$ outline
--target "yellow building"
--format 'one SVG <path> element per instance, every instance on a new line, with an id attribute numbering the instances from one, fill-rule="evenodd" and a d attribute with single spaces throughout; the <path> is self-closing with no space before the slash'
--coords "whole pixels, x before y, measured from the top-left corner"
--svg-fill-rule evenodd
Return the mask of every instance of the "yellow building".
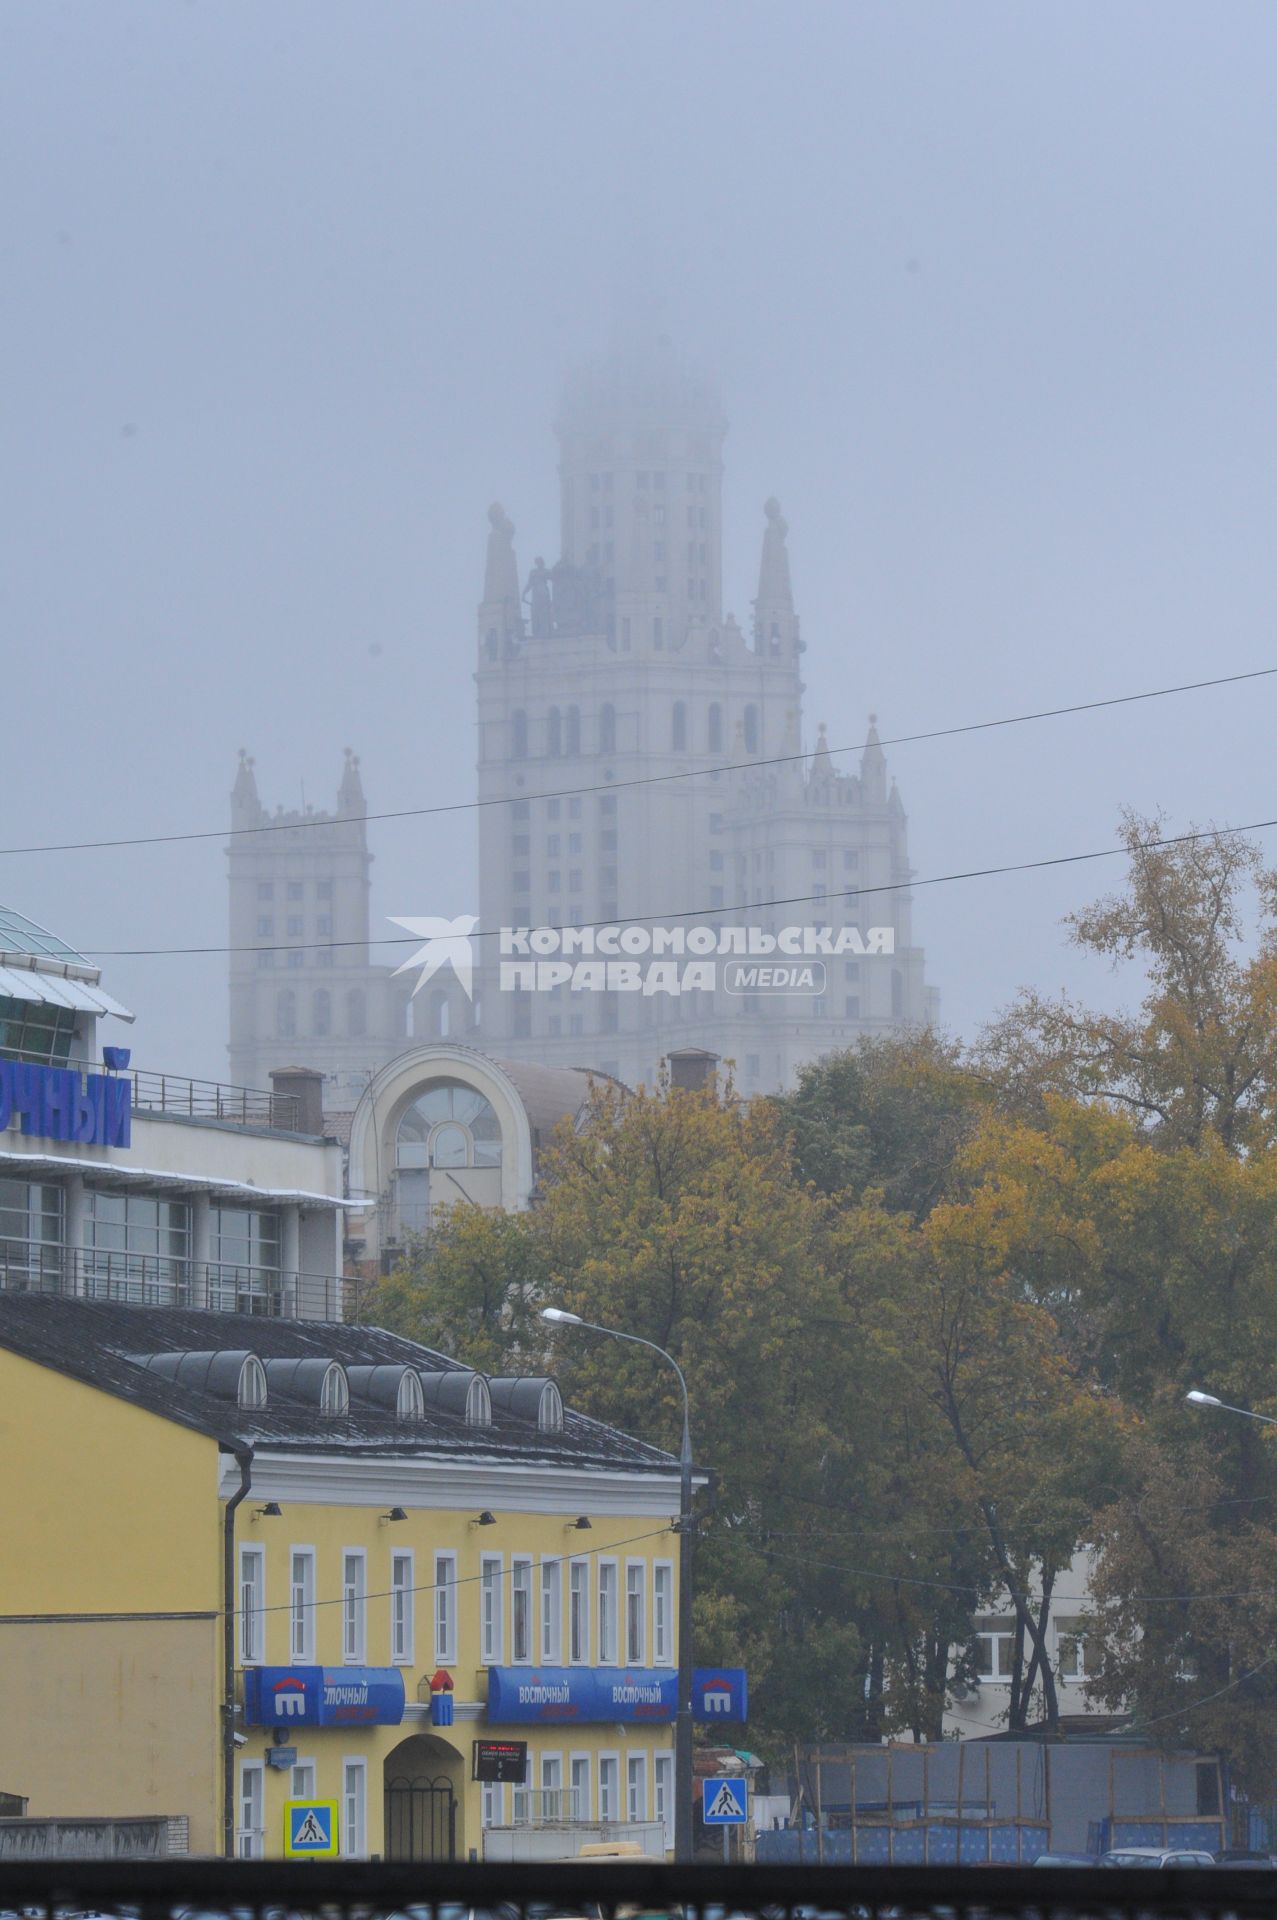
<path id="1" fill-rule="evenodd" d="M 625 1827 L 650 1850 L 672 1844 L 677 1598 L 677 1464 L 668 1454 L 564 1409 L 552 1380 L 488 1381 L 446 1358 L 376 1328 L 0 1293 L 0 1535 L 6 1543 L 0 1623 L 0 1790 L 25 1797 L 30 1816 L 161 1815 L 187 1822 L 192 1852 L 279 1856 L 302 1818 L 287 1803 L 336 1805 L 338 1850 L 353 1857 L 554 1857 Z M 478 1780 L 479 1766 L 509 1765 L 527 1743 L 522 1782 Z"/>

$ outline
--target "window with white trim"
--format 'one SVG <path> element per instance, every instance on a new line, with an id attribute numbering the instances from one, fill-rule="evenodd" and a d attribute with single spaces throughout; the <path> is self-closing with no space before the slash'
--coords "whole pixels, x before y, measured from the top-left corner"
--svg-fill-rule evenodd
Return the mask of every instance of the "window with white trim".
<path id="1" fill-rule="evenodd" d="M 541 1561 L 541 1661 L 543 1665 L 559 1665 L 562 1654 L 562 1561 L 557 1558 L 548 1558 Z"/>
<path id="2" fill-rule="evenodd" d="M 342 1855 L 349 1858 L 364 1858 L 367 1851 L 366 1811 L 366 1789 L 367 1769 L 365 1759 L 347 1758 L 343 1765 L 342 1821 L 340 1838 Z"/>
<path id="3" fill-rule="evenodd" d="M 345 1664 L 364 1664 L 366 1657 L 367 1628 L 366 1617 L 366 1558 L 363 1550 L 346 1550 L 343 1555 L 342 1621 L 342 1653 Z"/>
<path id="4" fill-rule="evenodd" d="M 480 1598 L 481 1623 L 481 1660 L 486 1665 L 502 1665 L 503 1647 L 503 1564 L 501 1555 L 484 1555 L 481 1560 Z"/>
<path id="5" fill-rule="evenodd" d="M 616 1561 L 600 1560 L 598 1566 L 598 1659 L 600 1664 L 616 1665 L 618 1657 L 618 1625 L 617 1602 L 618 1570 Z"/>
<path id="6" fill-rule="evenodd" d="M 645 1821 L 647 1817 L 647 1755 L 640 1753 L 631 1753 L 627 1759 L 627 1819 L 631 1822 Z"/>
<path id="7" fill-rule="evenodd" d="M 579 1822 L 589 1822 L 593 1817 L 591 1798 L 591 1760 L 589 1754 L 573 1754 L 570 1761 L 570 1778 L 571 1798 L 570 1819 Z"/>
<path id="8" fill-rule="evenodd" d="M 1057 1637 L 1058 1672 L 1059 1679 L 1070 1682 L 1084 1682 L 1093 1668 L 1089 1659 L 1088 1630 L 1093 1623 L 1084 1617 L 1058 1618 L 1054 1623 Z"/>
<path id="9" fill-rule="evenodd" d="M 588 1664 L 590 1656 L 589 1612 L 590 1568 L 588 1560 L 576 1559 L 569 1564 L 568 1643 L 568 1659 L 571 1664 Z"/>
<path id="10" fill-rule="evenodd" d="M 390 1627 L 391 1663 L 397 1665 L 414 1665 L 415 1619 L 415 1591 L 414 1556 L 410 1550 L 392 1552 L 391 1563 Z"/>
<path id="11" fill-rule="evenodd" d="M 434 1617 L 435 1621 L 434 1658 L 440 1665 L 456 1665 L 457 1655 L 456 1587 L 456 1555 L 452 1552 L 436 1553 L 434 1564 Z"/>
<path id="12" fill-rule="evenodd" d="M 247 1546 L 240 1549 L 240 1627 L 239 1642 L 242 1665 L 259 1664 L 264 1658 L 265 1600 L 265 1549 L 257 1546 Z"/>
<path id="13" fill-rule="evenodd" d="M 673 1568 L 670 1562 L 655 1562 L 653 1569 L 653 1664 L 658 1665 L 669 1665 L 673 1663 Z"/>
<path id="14" fill-rule="evenodd" d="M 1008 1617 L 992 1617 L 977 1621 L 975 1634 L 976 1674 L 982 1680 L 1009 1679 L 1013 1663 L 1014 1626 Z"/>
<path id="15" fill-rule="evenodd" d="M 616 1822 L 619 1818 L 619 1758 L 615 1755 L 599 1755 L 599 1822 Z"/>
<path id="16" fill-rule="evenodd" d="M 316 1790 L 316 1770 L 314 1761 L 299 1761 L 295 1762 L 290 1771 L 290 1797 L 294 1799 L 314 1799 Z"/>
<path id="17" fill-rule="evenodd" d="M 513 1663 L 530 1663 L 533 1657 L 532 1636 L 532 1560 L 527 1558 L 513 1558 L 512 1562 L 511 1581 L 512 1619 L 511 1627 L 512 1639 L 511 1657 Z"/>
<path id="18" fill-rule="evenodd" d="M 481 1795 L 481 1824 L 484 1828 L 504 1825 L 504 1786 L 498 1783 L 484 1783 Z"/>
<path id="19" fill-rule="evenodd" d="M 644 1664 L 646 1651 L 646 1624 L 645 1613 L 646 1591 L 646 1563 L 627 1563 L 625 1644 L 626 1648 L 626 1663 L 631 1666 Z"/>
<path id="20" fill-rule="evenodd" d="M 667 1851 L 672 1850 L 674 1843 L 673 1799 L 674 1756 L 668 1752 L 655 1754 L 653 1763 L 654 1818 L 662 1823 L 664 1830 L 664 1846 Z"/>
<path id="21" fill-rule="evenodd" d="M 315 1657 L 315 1606 L 316 1602 L 315 1579 L 315 1552 L 312 1548 L 292 1547 L 290 1557 L 290 1661 L 313 1664 Z"/>
<path id="22" fill-rule="evenodd" d="M 556 1753 L 544 1753 L 541 1758 L 541 1820 L 559 1822 L 567 1817 L 563 1804 L 562 1777 L 562 1757 Z"/>
<path id="23" fill-rule="evenodd" d="M 264 1765 L 261 1761 L 241 1761 L 238 1805 L 239 1817 L 236 1839 L 237 1856 L 242 1859 L 256 1859 L 264 1857 Z"/>

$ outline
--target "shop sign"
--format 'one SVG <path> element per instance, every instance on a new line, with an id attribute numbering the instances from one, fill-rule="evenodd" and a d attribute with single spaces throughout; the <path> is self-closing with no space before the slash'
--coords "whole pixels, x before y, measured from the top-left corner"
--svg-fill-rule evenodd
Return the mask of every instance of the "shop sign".
<path id="1" fill-rule="evenodd" d="M 667 1722 L 675 1720 L 677 1708 L 677 1672 L 671 1668 L 578 1668 L 513 1666 L 489 1668 L 487 1718 L 491 1724 Z"/>
<path id="2" fill-rule="evenodd" d="M 285 1667 L 252 1667 L 244 1669 L 244 1719 L 250 1725 L 296 1727 L 380 1724 L 397 1725 L 402 1722 L 406 1700 L 401 1668 L 346 1667 L 328 1668 L 301 1664 Z"/>
<path id="3" fill-rule="evenodd" d="M 18 1117 L 23 1135 L 104 1147 L 129 1147 L 131 1143 L 131 1079 L 101 1074 L 82 1075 L 79 1070 L 0 1059 L 0 1133 Z"/>
<path id="4" fill-rule="evenodd" d="M 472 1778 L 479 1782 L 524 1785 L 527 1777 L 527 1741 L 508 1741 L 476 1740 L 472 1748 Z"/>

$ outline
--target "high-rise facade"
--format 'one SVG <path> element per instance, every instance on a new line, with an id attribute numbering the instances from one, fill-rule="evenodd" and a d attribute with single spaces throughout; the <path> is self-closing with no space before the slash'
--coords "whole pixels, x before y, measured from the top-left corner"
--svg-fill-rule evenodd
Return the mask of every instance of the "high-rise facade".
<path id="1" fill-rule="evenodd" d="M 411 981 L 368 963 L 369 862 L 357 763 L 349 756 L 335 816 L 267 815 L 258 799 L 251 762 L 242 761 L 232 806 L 236 826 L 270 828 L 231 841 L 232 945 L 280 944 L 272 959 L 242 951 L 231 958 L 232 1067 L 250 1083 L 286 1052 L 330 1075 L 329 1104 L 348 1107 L 369 1073 L 403 1047 L 414 1020 L 419 1037 L 464 1039 L 499 1058 L 598 1068 L 631 1083 L 652 1082 L 669 1052 L 698 1047 L 732 1060 L 745 1093 L 790 1085 L 802 1064 L 863 1036 L 927 1021 L 933 1005 L 912 933 L 906 819 L 872 723 L 852 770 L 837 771 L 823 733 L 804 751 L 802 657 L 784 519 L 777 501 L 766 503 L 757 594 L 744 627 L 722 605 L 722 412 L 711 386 L 665 351 L 582 374 L 569 385 L 559 415 L 561 556 L 520 571 L 511 520 L 491 506 L 477 658 L 480 940 L 474 1007 L 440 974 L 410 1008 Z M 626 942 L 697 926 L 721 929 L 712 981 L 671 993 L 671 974 L 643 970 L 646 990 L 503 974 L 496 929 L 593 925 L 627 928 Z M 795 925 L 817 936 L 797 992 L 767 974 L 768 942 Z"/>

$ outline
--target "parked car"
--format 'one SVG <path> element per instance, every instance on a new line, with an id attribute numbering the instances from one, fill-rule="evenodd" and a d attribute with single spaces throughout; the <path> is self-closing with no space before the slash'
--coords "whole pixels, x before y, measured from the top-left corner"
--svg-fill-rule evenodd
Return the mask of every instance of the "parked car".
<path id="1" fill-rule="evenodd" d="M 1150 1847 L 1127 1847 L 1110 1850 L 1101 1856 L 1098 1864 L 1102 1867 L 1136 1867 L 1153 1868 L 1176 1867 L 1213 1867 L 1216 1863 L 1214 1855 L 1206 1850 L 1180 1849 L 1166 1849 Z"/>
<path id="2" fill-rule="evenodd" d="M 1032 1865 L 1046 1867 L 1062 1867 L 1079 1866 L 1092 1867 L 1097 1864 L 1097 1857 L 1091 1853 L 1071 1852 L 1049 1852 L 1038 1855 Z"/>
<path id="3" fill-rule="evenodd" d="M 1216 1852 L 1214 1858 L 1218 1866 L 1247 1869 L 1271 1869 L 1273 1865 L 1273 1857 L 1269 1853 L 1247 1848 L 1227 1848 Z"/>

